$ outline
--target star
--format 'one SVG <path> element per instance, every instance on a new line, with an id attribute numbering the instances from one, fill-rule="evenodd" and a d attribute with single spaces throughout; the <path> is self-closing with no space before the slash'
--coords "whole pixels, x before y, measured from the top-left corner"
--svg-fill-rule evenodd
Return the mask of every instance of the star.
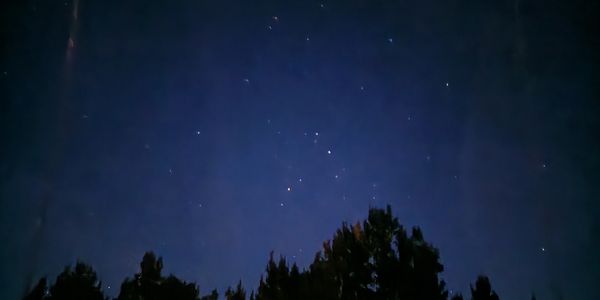
<path id="1" fill-rule="evenodd" d="M 280 204 L 281 207 L 284 207 L 284 203 L 282 201 Z"/>
<path id="2" fill-rule="evenodd" d="M 291 187 L 288 187 L 287 190 L 289 192 L 291 192 Z"/>
<path id="3" fill-rule="evenodd" d="M 196 134 L 199 135 L 201 134 L 201 131 L 197 130 L 199 131 L 196 131 Z"/>
<path id="4" fill-rule="evenodd" d="M 449 86 L 449 82 L 446 82 L 445 85 L 447 88 Z"/>
<path id="5" fill-rule="evenodd" d="M 386 40 L 390 43 L 393 43 L 393 38 L 389 37 L 391 38 L 389 38 Z"/>
<path id="6" fill-rule="evenodd" d="M 245 83 L 249 83 L 249 79 L 248 78 L 244 78 L 243 80 Z"/>
<path id="7" fill-rule="evenodd" d="M 302 182 L 302 178 L 300 178 L 299 177 L 298 182 Z"/>
<path id="8" fill-rule="evenodd" d="M 331 153 L 332 153 L 330 149 L 329 151 L 328 149 L 327 154 L 331 155 Z"/>
<path id="9" fill-rule="evenodd" d="M 315 136 L 319 136 L 319 132 L 315 132 Z"/>

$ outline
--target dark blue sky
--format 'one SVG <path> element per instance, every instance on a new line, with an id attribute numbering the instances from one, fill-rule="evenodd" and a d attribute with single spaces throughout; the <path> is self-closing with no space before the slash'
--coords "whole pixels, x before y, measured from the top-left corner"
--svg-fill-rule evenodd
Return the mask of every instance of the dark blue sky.
<path id="1" fill-rule="evenodd" d="M 5 6 L 1 23 L 3 44 L 0 65 L 0 231 L 1 299 L 17 298 L 29 277 L 52 276 L 79 258 L 94 265 L 109 295 L 116 295 L 122 279 L 135 273 L 144 251 L 153 250 L 164 257 L 166 271 L 198 283 L 202 293 L 235 284 L 240 278 L 250 289 L 256 285 L 272 249 L 305 267 L 342 221 L 354 222 L 365 217 L 369 207 L 390 204 L 402 224 L 422 226 L 426 239 L 439 248 L 449 290 L 466 292 L 478 274 L 487 274 L 502 299 L 527 299 L 533 290 L 541 299 L 598 299 L 600 225 L 598 221 L 599 177 L 599 4 L 592 1 L 328 1 L 94 1 L 80 0 L 76 10 L 73 2 L 28 0 Z"/>

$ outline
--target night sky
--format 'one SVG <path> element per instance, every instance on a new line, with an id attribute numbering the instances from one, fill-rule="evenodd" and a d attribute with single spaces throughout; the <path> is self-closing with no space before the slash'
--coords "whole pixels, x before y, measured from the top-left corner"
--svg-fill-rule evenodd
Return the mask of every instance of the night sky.
<path id="1" fill-rule="evenodd" d="M 390 205 L 402 224 L 422 227 L 426 239 L 439 248 L 449 290 L 466 293 L 478 274 L 487 274 L 502 299 L 528 299 L 533 291 L 541 299 L 599 299 L 600 265 L 600 203 L 600 6 L 597 1 L 397 1 L 273 1 L 24 1 L 2 5 L 0 28 L 0 299 L 17 299 L 29 282 L 47 274 L 51 278 L 78 258 L 94 265 L 109 296 L 116 296 L 122 279 L 137 272 L 143 252 L 153 250 L 165 259 L 165 271 L 198 283 L 202 294 L 236 284 L 240 278 L 248 289 L 255 288 L 272 250 L 306 268 L 322 245 L 344 221 L 353 222 L 366 218 L 369 208 Z"/>

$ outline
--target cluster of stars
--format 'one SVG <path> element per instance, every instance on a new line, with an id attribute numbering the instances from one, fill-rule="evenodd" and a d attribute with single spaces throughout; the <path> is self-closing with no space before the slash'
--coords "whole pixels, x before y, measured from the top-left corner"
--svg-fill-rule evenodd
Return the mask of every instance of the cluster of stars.
<path id="1" fill-rule="evenodd" d="M 314 136 L 313 143 L 317 143 L 317 139 L 323 136 L 321 134 L 319 131 L 315 131 L 310 134 L 310 135 Z M 333 158 L 333 152 L 332 148 L 329 148 L 325 150 L 324 151 L 327 156 L 328 157 Z M 284 188 L 287 193 L 291 193 L 295 190 L 293 185 L 289 185 Z M 332 175 L 333 178 L 337 180 L 341 179 L 341 177 L 339 173 L 337 173 Z M 297 177 L 296 181 L 299 184 L 303 183 L 304 179 L 301 177 Z M 282 201 L 278 203 L 280 207 L 286 207 L 286 202 Z M 309 132 L 305 131 L 304 131 L 302 135 L 306 137 L 309 136 Z M 270 126 L 272 123 L 271 119 L 267 119 L 267 122 Z M 347 171 L 345 167 L 341 169 L 343 172 Z M 288 169 L 292 170 L 292 167 L 288 165 Z M 280 131 L 276 131 L 277 135 L 278 134 L 282 133 Z M 274 156 L 277 158 L 277 155 Z"/>
<path id="2" fill-rule="evenodd" d="M 313 144 L 317 144 L 319 140 L 320 134 L 318 130 L 314 132 Z M 279 17 L 275 16 L 272 16 L 273 25 L 274 24 L 279 22 Z M 326 150 L 326 154 L 329 156 L 333 156 L 332 148 Z M 288 193 L 290 193 L 293 191 L 293 186 L 289 186 L 285 188 Z M 338 174 L 334 174 L 333 179 L 338 180 L 342 177 Z M 426 154 L 425 159 L 429 163 L 431 160 L 431 156 Z M 407 115 L 407 121 L 412 121 L 414 117 L 411 115 Z M 359 89 L 361 91 L 365 91 L 365 86 L 360 84 Z M 250 80 L 247 78 L 243 78 L 244 83 L 249 84 Z M 265 120 L 269 126 L 272 124 L 272 120 L 270 119 Z M 391 37 L 387 39 L 389 43 L 393 43 L 395 41 Z M 285 207 L 285 202 L 281 202 L 278 204 L 282 207 Z M 310 135 L 306 131 L 302 133 L 305 137 Z M 376 200 L 376 196 L 372 195 L 370 200 Z M 449 82 L 444 82 L 445 87 L 449 87 Z M 280 130 L 276 131 L 276 135 L 281 135 L 281 131 Z M 298 178 L 298 183 L 302 183 L 302 178 Z M 309 41 L 310 39 L 308 35 L 306 35 L 306 40 Z M 348 198 L 344 194 L 343 199 L 345 200 Z M 376 184 L 373 184 L 373 189 L 376 189 Z M 272 25 L 268 25 L 269 29 L 272 29 Z M 458 179 L 458 176 L 454 175 L 454 179 Z M 545 164 L 543 166 L 545 169 Z M 274 156 L 277 157 L 277 154 Z M 407 197 L 410 199 L 410 196 Z M 199 134 L 199 130 L 197 133 Z"/>

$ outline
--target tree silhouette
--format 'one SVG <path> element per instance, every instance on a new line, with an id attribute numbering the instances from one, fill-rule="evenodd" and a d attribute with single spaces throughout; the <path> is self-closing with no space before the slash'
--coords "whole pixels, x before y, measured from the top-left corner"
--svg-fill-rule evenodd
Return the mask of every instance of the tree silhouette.
<path id="1" fill-rule="evenodd" d="M 32 289 L 29 293 L 29 294 L 24 297 L 23 300 L 39 300 L 44 299 L 44 298 L 47 294 L 48 290 L 47 285 L 47 279 L 43 276 L 38 282 Z"/>
<path id="2" fill-rule="evenodd" d="M 368 218 L 363 224 L 357 223 L 352 227 L 345 223 L 336 232 L 332 240 L 324 242 L 322 251 L 317 253 L 309 269 L 300 273 L 294 265 L 290 271 L 283 257 L 276 264 L 271 255 L 267 268 L 266 279 L 261 278 L 256 298 L 260 300 L 305 298 L 314 299 L 424 299 L 438 300 L 448 299 L 444 281 L 439 281 L 438 274 L 444 270 L 439 261 L 438 251 L 424 240 L 422 233 L 418 228 L 413 228 L 410 238 L 393 215 L 389 206 L 385 209 L 370 209 Z"/>
<path id="3" fill-rule="evenodd" d="M 323 250 L 322 254 L 318 253 L 309 272 L 307 275 L 311 284 L 310 288 L 314 288 L 310 293 L 314 297 L 325 296 L 329 299 L 363 299 L 370 296 L 372 292 L 369 288 L 373 281 L 371 274 L 371 267 L 369 263 L 369 253 L 364 236 L 359 223 L 352 228 L 346 224 L 342 224 L 342 228 L 337 231 L 332 241 L 328 241 L 323 244 Z"/>
<path id="4" fill-rule="evenodd" d="M 98 280 L 95 272 L 92 267 L 81 262 L 77 262 L 73 271 L 70 266 L 67 266 L 62 273 L 58 275 L 55 283 L 49 289 L 49 296 L 44 299 L 55 300 L 76 300 L 80 299 L 99 300 L 106 299 L 101 289 L 101 284 Z"/>
<path id="5" fill-rule="evenodd" d="M 462 294 L 458 293 L 456 294 L 451 297 L 451 300 L 463 300 L 463 298 Z"/>
<path id="6" fill-rule="evenodd" d="M 471 285 L 470 287 L 472 296 L 472 300 L 499 300 L 498 295 L 492 290 L 490 282 L 488 277 L 484 276 L 479 276 L 476 281 L 475 288 Z"/>
<path id="7" fill-rule="evenodd" d="M 274 260 L 272 251 L 266 269 L 266 277 L 261 277 L 255 300 L 299 299 L 301 278 L 296 265 L 293 265 L 291 272 L 284 257 L 281 257 L 277 264 Z"/>
<path id="8" fill-rule="evenodd" d="M 290 266 L 283 255 L 276 261 L 271 251 L 265 271 L 256 290 L 250 292 L 249 300 L 299 300 L 304 299 L 327 300 L 355 300 L 362 299 L 385 300 L 445 300 L 449 298 L 444 282 L 438 278 L 443 269 L 437 248 L 426 242 L 420 228 L 412 228 L 409 235 L 392 214 L 390 206 L 385 209 L 370 208 L 366 221 L 349 225 L 343 222 L 331 240 L 325 241 L 321 251 L 317 252 L 312 263 L 302 271 L 295 263 Z M 146 252 L 141 260 L 139 273 L 123 281 L 117 300 L 217 300 L 219 296 L 216 290 L 200 298 L 198 285 L 180 279 L 173 275 L 162 276 L 163 260 L 152 252 Z M 42 278 L 23 299 L 28 300 L 71 300 L 80 299 L 101 300 L 105 299 L 96 274 L 90 266 L 78 261 L 75 268 L 68 267 L 58 275 L 54 284 L 48 288 L 46 278 Z M 481 275 L 470 288 L 472 300 L 499 300 L 487 277 Z M 224 293 L 226 300 L 246 300 L 246 292 L 240 280 L 235 288 L 228 288 Z M 459 293 L 452 295 L 451 300 L 463 300 L 463 296 Z"/>
<path id="9" fill-rule="evenodd" d="M 225 296 L 227 300 L 245 300 L 246 298 L 246 292 L 242 286 L 242 284 L 241 280 L 240 280 L 237 285 L 235 290 L 231 289 L 231 287 L 227 289 L 226 293 L 225 291 Z"/>
<path id="10" fill-rule="evenodd" d="M 117 300 L 158 300 L 167 299 L 190 300 L 199 300 L 199 290 L 195 283 L 187 283 L 179 279 L 173 275 L 164 278 L 161 274 L 163 266 L 162 258 L 157 258 L 153 252 L 146 252 L 140 264 L 140 273 L 134 275 L 133 279 L 126 278 L 122 285 Z"/>
<path id="11" fill-rule="evenodd" d="M 218 300 L 218 293 L 216 289 L 215 289 L 208 295 L 204 296 L 199 299 L 203 300 Z"/>

